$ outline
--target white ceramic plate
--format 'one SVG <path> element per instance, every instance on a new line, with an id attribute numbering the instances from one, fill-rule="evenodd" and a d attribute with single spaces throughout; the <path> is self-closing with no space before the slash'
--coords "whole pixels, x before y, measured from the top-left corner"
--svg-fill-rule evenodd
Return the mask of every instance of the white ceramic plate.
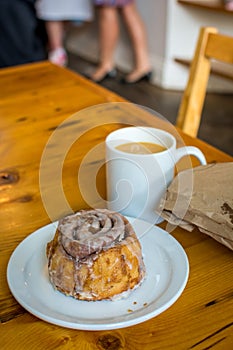
<path id="1" fill-rule="evenodd" d="M 146 277 L 140 286 L 131 292 L 127 298 L 114 301 L 109 300 L 101 301 L 80 301 L 54 290 L 49 280 L 47 270 L 46 245 L 53 237 L 58 223 L 50 224 L 34 232 L 19 244 L 13 253 L 8 263 L 7 278 L 10 289 L 16 300 L 28 311 L 42 320 L 65 327 L 84 330 L 108 330 L 131 326 L 143 322 L 156 316 L 170 307 L 179 297 L 184 289 L 188 279 L 189 267 L 187 256 L 179 243 L 164 230 L 137 219 L 128 218 L 140 239 L 147 273 Z"/>

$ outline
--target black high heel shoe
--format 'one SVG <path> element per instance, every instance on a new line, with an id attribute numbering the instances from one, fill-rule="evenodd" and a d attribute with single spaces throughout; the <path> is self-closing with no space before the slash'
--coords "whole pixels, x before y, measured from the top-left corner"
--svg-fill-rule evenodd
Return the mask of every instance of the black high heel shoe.
<path id="1" fill-rule="evenodd" d="M 128 81 L 126 77 L 123 77 L 121 80 L 122 85 L 123 84 L 134 84 L 142 81 L 146 81 L 149 82 L 151 80 L 152 76 L 152 71 L 148 71 L 148 72 L 140 76 L 137 79 Z"/>
<path id="2" fill-rule="evenodd" d="M 109 78 L 113 79 L 116 78 L 117 74 L 117 71 L 114 67 L 112 70 L 108 71 L 102 76 L 98 79 L 94 79 L 90 76 L 88 76 L 86 77 L 96 83 L 100 83 Z"/>

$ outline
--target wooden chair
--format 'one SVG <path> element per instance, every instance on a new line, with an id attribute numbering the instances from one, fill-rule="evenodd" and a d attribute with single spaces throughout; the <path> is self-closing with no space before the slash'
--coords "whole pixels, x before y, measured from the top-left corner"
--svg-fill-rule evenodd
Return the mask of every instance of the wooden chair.
<path id="1" fill-rule="evenodd" d="M 233 37 L 220 34 L 216 28 L 206 27 L 201 27 L 193 59 L 191 65 L 188 81 L 183 95 L 178 113 L 176 124 L 180 129 L 191 136 L 196 137 L 198 132 L 204 102 L 207 88 L 207 86 L 213 60 L 221 61 L 221 62 L 233 64 Z"/>

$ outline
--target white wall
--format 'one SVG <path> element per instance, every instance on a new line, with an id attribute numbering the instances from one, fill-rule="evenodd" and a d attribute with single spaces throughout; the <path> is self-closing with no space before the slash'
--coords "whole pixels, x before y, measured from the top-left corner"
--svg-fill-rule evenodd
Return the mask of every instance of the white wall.
<path id="1" fill-rule="evenodd" d="M 148 42 L 149 52 L 154 74 L 152 83 L 165 89 L 182 90 L 186 84 L 188 73 L 188 69 L 174 61 L 176 57 L 189 59 L 192 57 L 200 26 L 217 26 L 220 31 L 227 34 L 233 35 L 232 14 L 210 11 L 203 9 L 189 7 L 178 4 L 176 0 L 136 0 L 138 8 L 145 24 L 148 36 Z M 94 62 L 98 62 L 98 42 L 97 37 L 98 29 L 96 19 L 94 22 L 80 30 L 80 28 L 73 29 L 68 38 L 67 43 L 67 47 L 73 52 L 81 56 Z M 133 65 L 133 57 L 129 37 L 122 22 L 121 24 L 121 36 L 115 54 L 116 65 L 123 71 L 129 71 Z M 233 91 L 232 82 L 215 77 L 211 77 L 209 85 L 209 90 L 216 91 Z"/>
<path id="2" fill-rule="evenodd" d="M 202 26 L 217 26 L 222 33 L 233 35 L 232 16 L 231 14 L 205 10 L 206 9 L 195 8 L 179 5 L 175 0 L 169 0 L 168 8 L 169 18 L 167 25 L 166 48 L 164 74 L 161 83 L 162 87 L 167 88 L 182 89 L 187 81 L 187 68 L 173 61 L 175 57 L 191 59 L 193 55 L 200 28 Z M 222 79 L 215 76 L 212 76 L 209 83 L 209 90 L 216 91 L 233 91 L 233 84 L 225 79 Z"/>

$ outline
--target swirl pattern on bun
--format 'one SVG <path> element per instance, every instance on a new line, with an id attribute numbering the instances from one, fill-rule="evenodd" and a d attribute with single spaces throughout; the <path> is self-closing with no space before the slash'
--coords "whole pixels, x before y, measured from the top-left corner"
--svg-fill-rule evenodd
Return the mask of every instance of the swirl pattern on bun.
<path id="1" fill-rule="evenodd" d="M 81 300 L 95 300 L 112 299 L 123 296 L 139 285 L 143 280 L 145 273 L 145 267 L 143 261 L 140 243 L 129 221 L 121 214 L 104 209 L 95 209 L 91 210 L 82 210 L 72 215 L 67 216 L 60 220 L 53 240 L 47 244 L 48 269 L 50 280 L 54 288 L 65 294 Z"/>

